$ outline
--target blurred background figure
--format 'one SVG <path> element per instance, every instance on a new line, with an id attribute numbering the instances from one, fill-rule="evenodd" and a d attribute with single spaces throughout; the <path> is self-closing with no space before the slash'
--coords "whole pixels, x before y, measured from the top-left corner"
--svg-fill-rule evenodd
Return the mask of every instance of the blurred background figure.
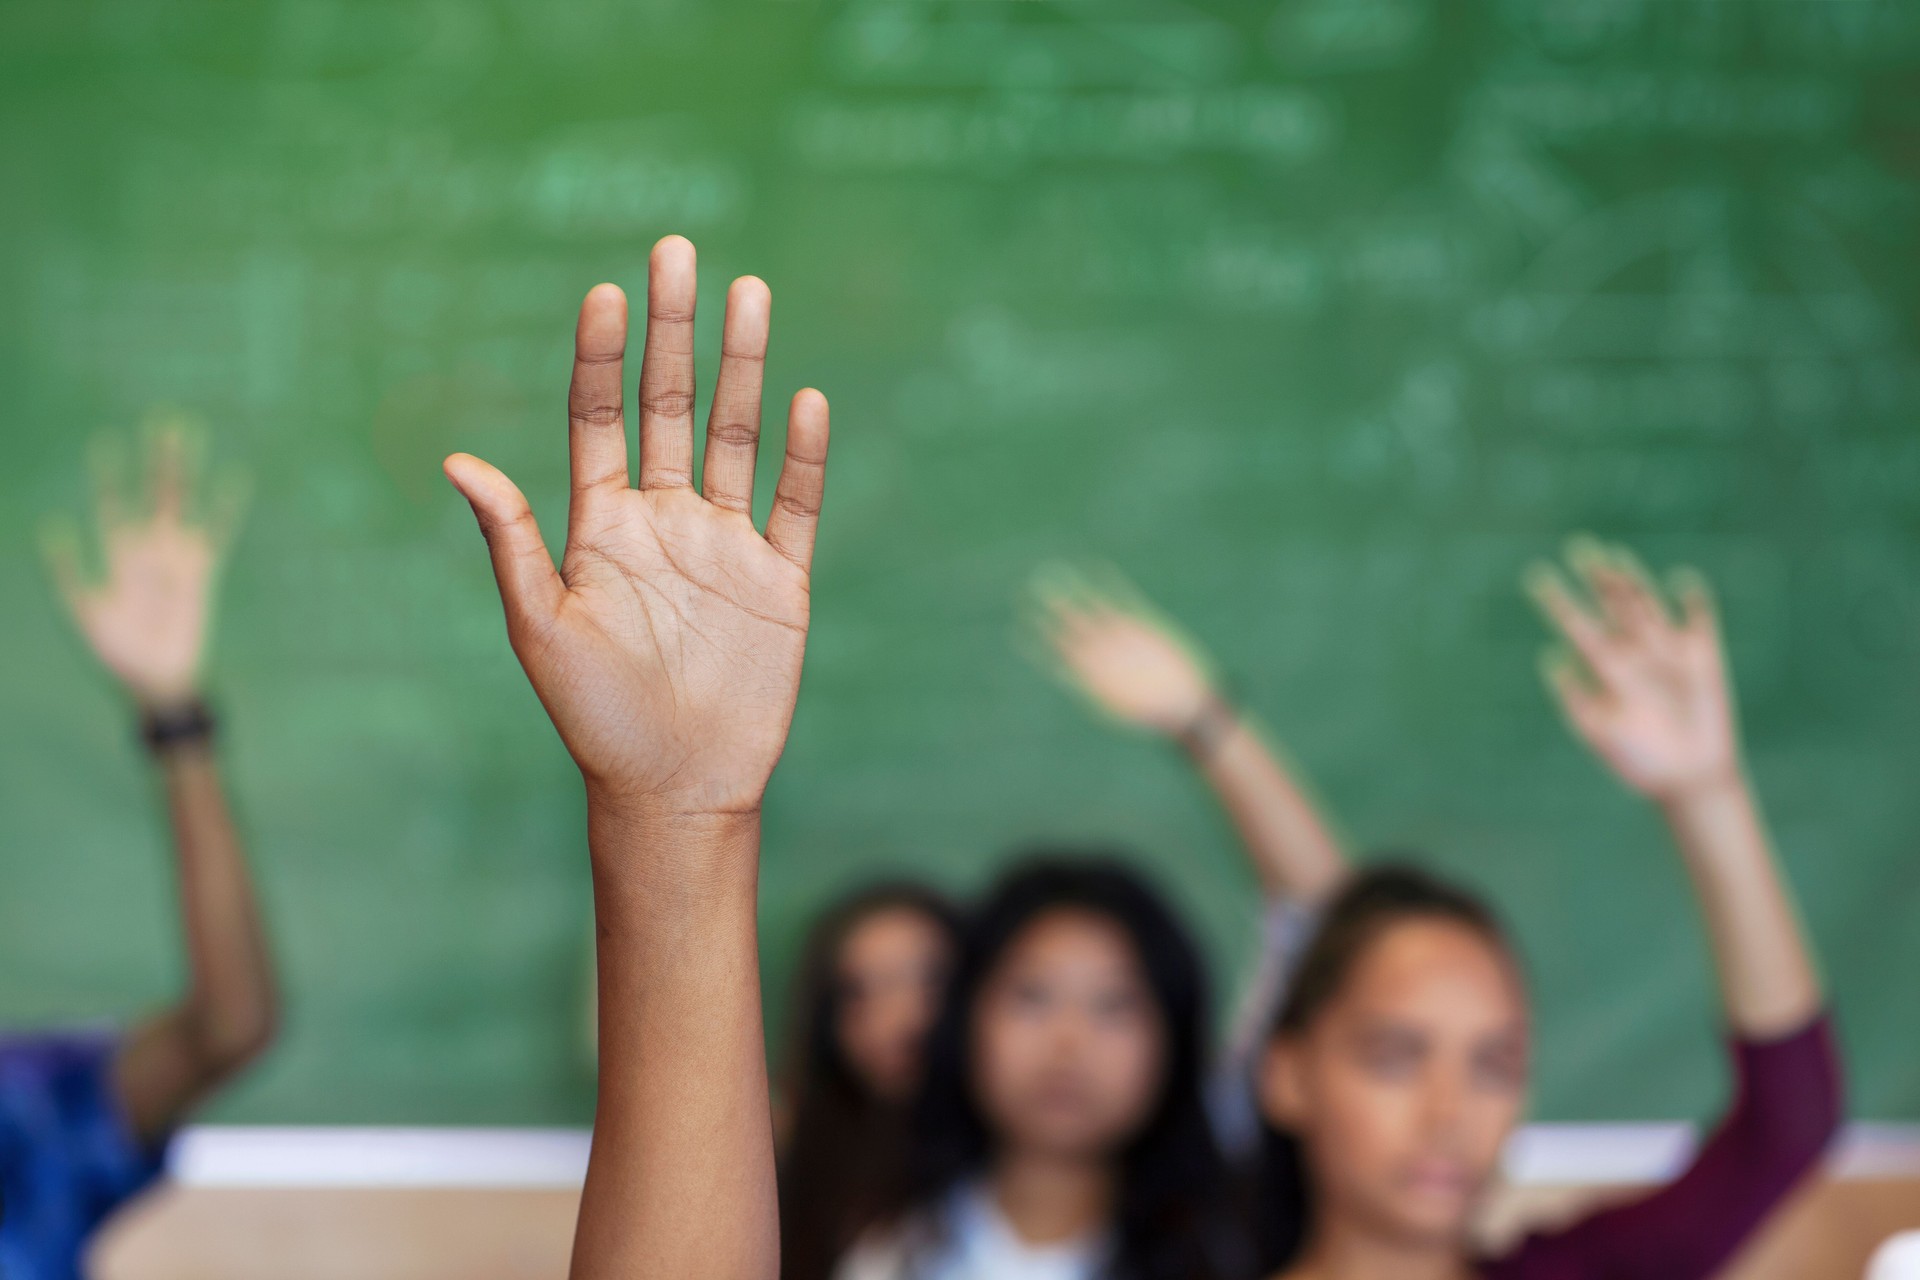
<path id="1" fill-rule="evenodd" d="M 922 1172 L 935 1138 L 900 1130 L 898 1106 L 918 1083 L 920 1046 L 941 988 L 926 981 L 951 967 L 952 915 L 920 888 L 882 886 L 850 899 L 821 918 L 804 952 L 788 1054 L 787 1099 L 792 1123 L 783 1164 L 783 1273 L 794 1280 L 829 1275 L 835 1262 L 889 1203 L 900 1218 L 900 1150 L 913 1149 Z M 1265 1009 L 1318 904 L 1347 873 L 1339 842 L 1306 793 L 1242 711 L 1225 697 L 1205 655 L 1114 571 L 1091 574 L 1054 564 L 1034 574 L 1024 641 L 1046 667 L 1112 720 L 1176 743 L 1206 780 L 1237 827 L 1266 898 L 1265 941 L 1248 1008 Z M 1228 1150 L 1246 1155 L 1257 1132 L 1247 1070 L 1258 1027 L 1243 1020 L 1223 1067 L 1208 1070 L 1217 1136 Z M 1025 1202 L 1033 1183 L 1011 1177 L 987 1201 L 1008 1256 L 962 1253 L 946 1262 L 961 1274 L 986 1274 L 1014 1258 L 1065 1257 L 1020 1234 L 1033 1219 L 1050 1216 Z M 944 1184 L 921 1189 L 928 1202 L 954 1192 Z M 963 1018 L 964 993 L 955 992 L 950 1018 Z M 923 1215 L 914 1230 L 942 1220 L 937 1208 Z M 874 1267 L 880 1250 L 869 1249 L 857 1266 Z M 1140 883 L 1132 887 L 1143 902 L 1151 893 Z"/>
<path id="2" fill-rule="evenodd" d="M 885 1216 L 834 1273 L 839 1280 L 1031 1280 L 1214 1280 L 1243 1275 L 1250 1261 L 1203 1103 L 1208 1001 L 1204 968 L 1185 930 L 1153 889 L 1121 863 L 1086 851 L 1044 850 L 1023 855 L 969 917 L 958 966 L 928 1047 L 925 1085 L 914 1116 L 907 1176 L 892 1188 Z"/>
<path id="3" fill-rule="evenodd" d="M 220 572 L 240 516 L 240 490 L 230 486 L 212 495 L 202 479 L 200 435 L 182 422 L 167 421 L 148 431 L 137 484 L 129 485 L 120 447 L 103 441 L 96 452 L 91 566 L 76 526 L 63 522 L 48 529 L 48 565 L 81 637 L 126 693 L 162 789 L 171 823 L 188 984 L 178 1001 L 127 1028 L 0 1034 L 0 1275 L 9 1280 L 74 1280 L 90 1236 L 107 1217 L 161 1173 L 169 1137 L 194 1108 L 266 1051 L 279 1019 L 274 968 L 245 857 L 225 800 L 214 748 L 216 722 L 203 697 L 202 675 Z"/>
<path id="4" fill-rule="evenodd" d="M 775 1104 L 780 1143 L 781 1269 L 786 1280 L 828 1280 L 838 1259 L 881 1212 L 904 1175 L 911 1107 L 923 1074 L 925 1043 L 957 956 L 961 925 L 958 909 L 931 887 L 902 882 L 870 886 L 843 899 L 815 922 L 798 963 Z"/>
<path id="5" fill-rule="evenodd" d="M 1679 1179 L 1646 1198 L 1530 1238 L 1492 1261 L 1473 1258 L 1472 1224 L 1527 1099 L 1531 1024 L 1521 967 L 1492 911 L 1473 895 L 1409 868 L 1368 869 L 1334 900 L 1277 1013 L 1261 1079 L 1265 1112 L 1278 1128 L 1270 1187 L 1261 1206 L 1273 1266 L 1285 1280 L 1376 1280 L 1475 1273 L 1506 1280 L 1577 1276 L 1702 1280 L 1717 1273 L 1817 1162 L 1842 1117 L 1840 1077 L 1820 984 L 1745 772 L 1716 611 L 1698 574 L 1674 575 L 1675 611 L 1625 551 L 1582 542 L 1571 553 L 1583 590 L 1546 565 L 1533 570 L 1529 588 L 1570 652 L 1551 651 L 1544 669 L 1576 735 L 1627 785 L 1660 810 L 1693 882 L 1717 966 L 1735 1090 L 1721 1122 Z M 1621 921 L 1623 945 L 1637 936 L 1637 921 Z"/>

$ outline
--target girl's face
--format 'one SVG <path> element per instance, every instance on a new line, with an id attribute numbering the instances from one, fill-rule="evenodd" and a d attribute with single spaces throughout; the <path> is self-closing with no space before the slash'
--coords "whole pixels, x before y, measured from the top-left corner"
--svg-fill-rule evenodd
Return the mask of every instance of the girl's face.
<path id="1" fill-rule="evenodd" d="M 878 909 L 855 923 L 840 947 L 837 968 L 839 994 L 836 1029 L 840 1050 L 853 1071 L 878 1098 L 897 1103 L 907 1101 L 919 1084 L 925 1037 L 936 1014 L 953 956 L 948 931 L 922 911 L 900 905 Z"/>
<path id="2" fill-rule="evenodd" d="M 1414 1247 L 1457 1247 L 1463 1242 L 1479 1195 L 1495 1173 L 1502 1149 L 1522 1110 L 1527 1076 L 1527 1023 L 1523 994 L 1509 958 L 1473 930 L 1454 922 L 1415 919 L 1391 925 L 1365 949 L 1341 987 L 1303 1032 L 1274 1040 L 1266 1054 L 1260 1083 L 1263 1108 L 1271 1122 L 1293 1133 L 1302 1144 L 1321 1225 L 1330 1214 L 1369 1234 Z"/>
<path id="3" fill-rule="evenodd" d="M 1064 907 L 1035 917 L 1013 940 L 983 984 L 972 1008 L 973 1091 L 1000 1146 L 1061 1159 L 1109 1158 L 1149 1121 L 1166 1073 L 1166 1028 L 1129 934 L 1105 915 Z"/>

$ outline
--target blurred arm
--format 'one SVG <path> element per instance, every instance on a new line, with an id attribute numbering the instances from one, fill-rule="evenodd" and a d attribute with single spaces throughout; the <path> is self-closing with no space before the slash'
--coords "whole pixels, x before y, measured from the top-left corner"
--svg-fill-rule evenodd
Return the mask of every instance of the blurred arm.
<path id="1" fill-rule="evenodd" d="M 172 1130 L 192 1107 L 262 1053 L 275 1037 L 279 1008 L 277 988 L 260 909 L 237 832 L 229 814 L 211 745 L 200 742 L 163 748 L 159 761 L 173 830 L 181 917 L 188 958 L 189 986 L 182 1000 L 132 1029 L 113 1063 L 115 1088 L 125 1115 L 139 1137 L 152 1144 Z"/>
<path id="2" fill-rule="evenodd" d="M 1181 743 L 1233 823 L 1266 895 L 1311 906 L 1326 899 L 1344 878 L 1349 868 L 1339 840 L 1301 781 L 1252 721 L 1224 699 L 1198 646 L 1116 574 L 1098 587 L 1081 574 L 1057 566 L 1036 577 L 1034 589 L 1039 609 L 1035 622 L 1057 675 L 1109 717 Z"/>
<path id="3" fill-rule="evenodd" d="M 1750 1040 L 1773 1039 L 1804 1027 L 1822 1007 L 1823 996 L 1801 922 L 1774 855 L 1757 800 L 1744 774 L 1736 773 L 1661 799 L 1660 807 L 1692 880 L 1709 935 L 1728 1023 L 1739 1037 Z"/>
<path id="4" fill-rule="evenodd" d="M 1222 703 L 1202 714 L 1219 722 L 1219 729 L 1181 734 L 1182 744 L 1237 829 L 1244 849 L 1268 898 L 1288 898 L 1310 907 L 1330 898 L 1350 869 L 1339 839 L 1301 781 L 1251 719 Z"/>

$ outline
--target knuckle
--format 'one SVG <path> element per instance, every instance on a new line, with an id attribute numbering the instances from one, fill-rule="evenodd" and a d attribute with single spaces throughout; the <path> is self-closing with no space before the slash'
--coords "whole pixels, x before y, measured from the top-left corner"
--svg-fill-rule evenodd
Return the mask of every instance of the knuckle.
<path id="1" fill-rule="evenodd" d="M 689 416 L 693 410 L 694 397 L 690 390 L 676 389 L 647 391 L 642 397 L 642 409 L 646 414 L 676 418 Z"/>
<path id="2" fill-rule="evenodd" d="M 623 405 L 617 401 L 584 401 L 573 404 L 570 408 L 571 421 L 588 425 L 600 426 L 617 425 L 624 422 Z"/>
<path id="3" fill-rule="evenodd" d="M 796 492 L 786 489 L 780 489 L 776 494 L 773 503 L 775 509 L 788 515 L 809 520 L 817 517 L 821 508 L 821 497 L 817 491 Z"/>
<path id="4" fill-rule="evenodd" d="M 740 420 L 727 420 L 708 424 L 708 443 L 733 448 L 751 448 L 757 445 L 760 434 L 757 424 Z"/>
<path id="5" fill-rule="evenodd" d="M 503 513 L 499 513 L 482 510 L 477 512 L 479 524 L 483 535 L 490 544 L 502 536 L 526 532 L 535 523 L 531 508 L 523 504 L 515 509 Z"/>

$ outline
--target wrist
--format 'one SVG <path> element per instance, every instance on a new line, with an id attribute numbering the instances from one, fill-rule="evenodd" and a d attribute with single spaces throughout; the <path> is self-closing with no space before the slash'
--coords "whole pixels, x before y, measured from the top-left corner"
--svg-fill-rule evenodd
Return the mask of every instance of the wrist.
<path id="1" fill-rule="evenodd" d="M 664 911 L 681 913 L 707 905 L 753 900 L 757 894 L 760 813 L 758 809 L 697 810 L 676 806 L 659 798 L 590 792 L 587 807 L 589 844 L 597 908 L 602 916 Z"/>
<path id="2" fill-rule="evenodd" d="M 675 829 L 689 833 L 729 830 L 747 822 L 757 825 L 761 810 L 761 791 L 741 795 L 733 789 L 685 787 L 667 790 L 656 787 L 627 786 L 584 775 L 586 801 L 590 816 L 597 816 L 611 826 L 622 828 Z"/>
<path id="3" fill-rule="evenodd" d="M 154 682 L 123 682 L 127 693 L 141 715 L 169 713 L 203 704 L 205 696 L 198 679 L 188 678 L 183 680 L 166 680 Z"/>
<path id="4" fill-rule="evenodd" d="M 1661 814 L 1685 860 L 1698 870 L 1744 866 L 1755 851 L 1765 852 L 1766 842 L 1756 800 L 1743 774 L 1737 772 L 1703 781 L 1659 799 Z"/>
<path id="5" fill-rule="evenodd" d="M 615 793 L 588 787 L 587 805 L 590 822 L 609 832 L 624 835 L 650 833 L 673 834 L 676 838 L 698 841 L 730 839 L 746 831 L 757 831 L 760 820 L 760 807 L 718 808 L 687 807 L 664 797 Z"/>
<path id="6" fill-rule="evenodd" d="M 162 757 L 187 752 L 209 750 L 217 731 L 217 720 L 205 703 L 196 696 L 141 703 L 139 707 L 140 738 L 150 753 Z"/>
<path id="7" fill-rule="evenodd" d="M 1656 793 L 1651 797 L 1659 809 L 1670 817 L 1683 817 L 1689 814 L 1726 808 L 1729 804 L 1745 804 L 1750 797 L 1750 788 L 1743 764 L 1736 760 L 1722 767 L 1693 777 Z"/>
<path id="8" fill-rule="evenodd" d="M 1197 709 L 1172 731 L 1171 735 L 1195 760 L 1203 762 L 1212 756 L 1238 723 L 1238 713 L 1233 704 L 1218 690 L 1209 689 Z"/>

